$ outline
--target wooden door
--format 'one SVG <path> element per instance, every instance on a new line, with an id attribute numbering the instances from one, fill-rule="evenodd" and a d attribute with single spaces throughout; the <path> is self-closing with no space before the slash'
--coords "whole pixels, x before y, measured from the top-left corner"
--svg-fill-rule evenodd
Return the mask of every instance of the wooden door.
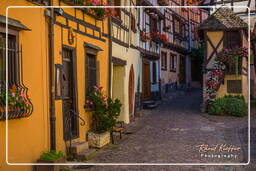
<path id="1" fill-rule="evenodd" d="M 184 56 L 180 56 L 179 72 L 179 83 L 181 84 L 185 84 L 186 82 L 186 64 L 185 57 Z"/>
<path id="2" fill-rule="evenodd" d="M 70 49 L 64 48 L 63 51 L 63 62 L 62 83 L 63 103 L 63 122 L 64 140 L 68 140 L 79 137 L 78 136 L 78 119 L 76 116 L 76 111 L 77 113 L 76 106 L 76 91 L 75 86 L 76 88 L 75 81 L 75 60 L 74 51 Z"/>
<path id="3" fill-rule="evenodd" d="M 151 90 L 150 75 L 150 64 L 148 63 L 143 63 L 143 71 L 142 75 L 143 73 L 142 84 L 143 84 L 142 87 L 143 95 L 142 93 L 143 97 L 143 100 L 146 100 L 150 98 L 151 96 L 151 92 L 150 88 Z"/>
<path id="4" fill-rule="evenodd" d="M 133 64 L 130 69 L 129 80 L 129 88 L 128 86 L 129 98 L 128 96 L 129 100 L 129 110 L 130 118 L 133 114 L 134 110 L 134 73 Z"/>

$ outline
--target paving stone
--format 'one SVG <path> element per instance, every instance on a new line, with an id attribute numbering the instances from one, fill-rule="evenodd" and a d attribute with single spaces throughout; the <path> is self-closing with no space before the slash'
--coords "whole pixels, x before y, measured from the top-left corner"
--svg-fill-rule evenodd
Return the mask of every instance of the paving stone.
<path id="1" fill-rule="evenodd" d="M 247 117 L 212 116 L 205 113 L 200 112 L 201 94 L 201 90 L 190 90 L 189 92 L 181 93 L 177 96 L 163 101 L 158 108 L 151 110 L 144 110 L 140 112 L 144 115 L 134 122 L 128 125 L 127 130 L 131 134 L 124 134 L 123 139 L 119 140 L 118 137 L 115 145 L 110 145 L 105 148 L 98 151 L 95 157 L 85 162 L 104 163 L 236 163 L 247 162 L 247 149 L 248 145 L 247 134 Z M 148 171 L 165 171 L 167 170 L 182 171 L 239 171 L 256 170 L 256 164 L 251 164 L 248 166 L 97 166 L 76 168 L 75 171 L 87 170 L 92 171 L 102 170 L 107 171 L 131 171 L 135 170 Z M 206 144 L 212 145 L 221 144 L 232 145 L 236 147 L 241 147 L 241 150 L 233 153 L 237 158 L 228 159 L 226 158 L 210 158 L 202 157 L 199 152 L 197 145 Z M 255 113 L 254 110 L 251 116 L 251 122 L 255 124 Z M 256 143 L 251 143 L 253 144 L 252 150 L 256 151 Z M 256 156 L 252 156 L 252 161 L 256 161 Z M 253 134 L 254 142 L 256 138 L 255 132 Z"/>

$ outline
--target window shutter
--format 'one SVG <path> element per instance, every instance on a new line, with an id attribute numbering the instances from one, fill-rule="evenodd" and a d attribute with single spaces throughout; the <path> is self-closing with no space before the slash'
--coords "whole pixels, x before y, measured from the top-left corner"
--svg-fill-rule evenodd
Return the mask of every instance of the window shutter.
<path id="1" fill-rule="evenodd" d="M 96 68 L 97 72 L 96 76 L 97 78 L 97 85 L 100 86 L 100 63 L 98 60 L 97 63 Z"/>

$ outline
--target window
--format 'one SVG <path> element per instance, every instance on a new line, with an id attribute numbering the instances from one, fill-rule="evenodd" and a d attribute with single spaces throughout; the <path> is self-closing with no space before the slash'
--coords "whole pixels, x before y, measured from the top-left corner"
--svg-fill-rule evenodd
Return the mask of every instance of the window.
<path id="1" fill-rule="evenodd" d="M 153 84 L 157 83 L 157 77 L 156 79 L 157 74 L 156 71 L 157 73 L 156 62 L 153 62 L 153 70 L 152 68 L 153 72 L 153 77 L 152 82 L 153 80 Z"/>
<path id="2" fill-rule="evenodd" d="M 224 37 L 224 47 L 228 49 L 231 48 L 240 47 L 241 45 L 241 36 L 239 31 L 226 31 Z"/>
<path id="3" fill-rule="evenodd" d="M 151 32 L 157 32 L 158 31 L 157 26 L 157 20 L 156 19 L 151 17 L 150 20 L 150 24 Z"/>
<path id="4" fill-rule="evenodd" d="M 170 72 L 176 72 L 176 66 L 177 64 L 176 65 L 177 61 L 176 63 L 177 59 L 177 56 L 174 54 L 170 54 Z"/>
<path id="5" fill-rule="evenodd" d="M 175 16 L 173 20 L 174 29 L 174 33 L 180 33 L 180 22 Z"/>
<path id="6" fill-rule="evenodd" d="M 18 38 L 14 35 L 8 35 L 8 76 L 8 81 L 10 85 L 15 85 L 18 83 L 19 79 L 20 72 L 19 71 L 19 61 L 18 56 L 19 58 L 19 52 L 17 48 L 17 44 L 16 39 Z M 5 82 L 6 78 L 5 76 L 6 72 L 6 68 L 5 64 L 6 60 L 5 53 L 6 55 L 5 46 L 6 38 L 6 34 L 2 33 L 0 33 L 0 83 L 2 84 Z"/>
<path id="7" fill-rule="evenodd" d="M 90 54 L 87 53 L 87 57 L 86 55 L 87 61 L 86 66 L 87 70 L 86 79 L 87 80 L 86 85 L 86 93 L 89 94 L 91 90 L 92 87 L 98 85 L 97 82 L 97 69 L 98 69 L 97 67 L 98 63 L 97 65 L 97 60 L 96 55 Z"/>
<path id="8" fill-rule="evenodd" d="M 241 45 L 241 36 L 239 31 L 226 31 L 224 34 L 224 48 L 230 49 L 232 48 L 241 47 L 242 43 Z M 227 74 L 236 74 L 236 66 L 232 65 L 228 65 L 230 66 L 227 66 Z M 238 62 L 238 74 L 241 74 L 242 66 L 242 62 L 241 58 Z"/>
<path id="9" fill-rule="evenodd" d="M 161 52 L 161 69 L 163 70 L 167 70 L 167 53 L 165 52 Z"/>
<path id="10" fill-rule="evenodd" d="M 185 38 L 185 24 L 183 23 L 182 22 L 181 27 L 180 33 L 183 38 Z"/>
<path id="11" fill-rule="evenodd" d="M 136 22 L 135 18 L 133 14 L 131 14 L 131 30 L 134 32 L 136 32 Z"/>

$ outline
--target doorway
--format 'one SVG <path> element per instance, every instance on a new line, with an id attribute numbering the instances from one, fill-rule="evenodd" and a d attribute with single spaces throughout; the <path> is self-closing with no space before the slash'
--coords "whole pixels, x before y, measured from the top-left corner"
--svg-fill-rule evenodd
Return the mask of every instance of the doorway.
<path id="1" fill-rule="evenodd" d="M 179 84 L 184 84 L 182 85 L 186 84 L 186 60 L 185 56 L 180 55 L 179 71 Z"/>
<path id="2" fill-rule="evenodd" d="M 129 85 L 128 90 L 129 98 L 128 96 L 129 100 L 129 116 L 132 117 L 133 117 L 134 107 L 134 69 L 132 64 L 131 66 L 129 76 Z"/>
<path id="3" fill-rule="evenodd" d="M 151 89 L 150 74 L 150 63 L 143 63 L 143 65 L 142 70 L 143 70 L 142 74 L 143 74 L 142 78 L 142 82 L 143 100 L 147 100 L 150 99 L 151 95 Z"/>
<path id="4" fill-rule="evenodd" d="M 74 49 L 69 47 L 65 47 L 63 48 L 62 59 L 63 64 L 62 81 L 62 88 L 63 98 L 62 102 L 63 110 L 63 122 L 64 140 L 70 140 L 79 137 L 78 126 L 78 118 L 76 117 L 77 113 L 76 100 L 76 71 L 76 65 Z"/>

